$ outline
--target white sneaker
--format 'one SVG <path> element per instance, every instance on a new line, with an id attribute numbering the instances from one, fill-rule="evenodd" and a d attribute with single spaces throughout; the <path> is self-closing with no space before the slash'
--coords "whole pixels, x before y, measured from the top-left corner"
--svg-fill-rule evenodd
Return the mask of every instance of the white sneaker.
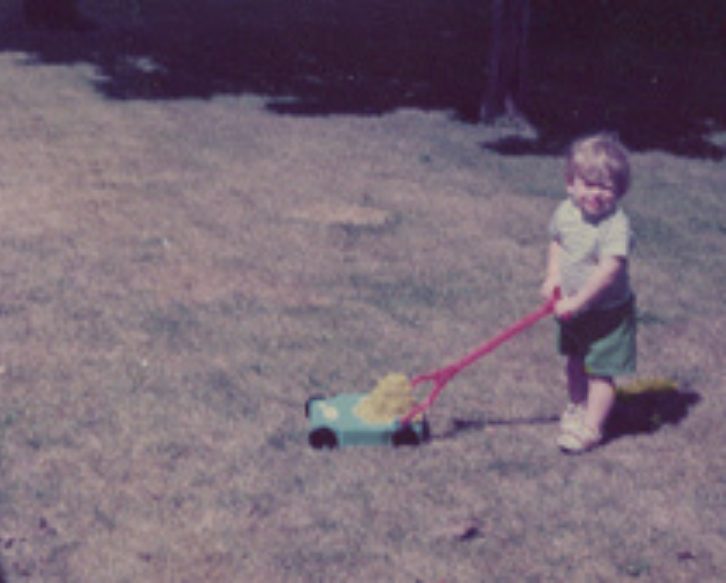
<path id="1" fill-rule="evenodd" d="M 561 415 L 560 420 L 560 429 L 563 433 L 567 432 L 572 428 L 580 425 L 580 424 L 584 418 L 585 410 L 584 405 L 571 403 L 570 401 Z"/>
<path id="2" fill-rule="evenodd" d="M 598 431 L 588 426 L 581 420 L 562 433 L 557 440 L 558 447 L 565 453 L 583 453 L 592 449 L 602 442 L 602 434 Z"/>

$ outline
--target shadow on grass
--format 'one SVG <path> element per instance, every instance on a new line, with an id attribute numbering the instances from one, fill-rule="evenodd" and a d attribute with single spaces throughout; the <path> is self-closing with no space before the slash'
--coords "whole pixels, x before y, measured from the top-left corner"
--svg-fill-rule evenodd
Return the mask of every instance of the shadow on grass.
<path id="1" fill-rule="evenodd" d="M 489 36 L 489 3 L 478 0 L 422 0 L 338 2 L 327 0 L 210 0 L 202 4 L 191 0 L 162 0 L 152 3 L 132 1 L 101 10 L 101 3 L 86 3 L 90 23 L 65 30 L 27 28 L 18 17 L 0 25 L 0 50 L 24 51 L 32 56 L 28 63 L 90 63 L 98 69 L 97 90 L 111 100 L 145 99 L 208 98 L 222 94 L 252 94 L 266 96 L 268 110 L 281 114 L 313 116 L 341 113 L 373 116 L 400 108 L 452 110 L 463 120 L 478 122 L 486 83 Z M 658 149 L 689 157 L 724 158 L 724 148 L 709 141 L 708 134 L 726 128 L 726 84 L 721 70 L 726 43 L 718 25 L 726 10 L 713 8 L 713 17 L 695 22 L 689 17 L 699 9 L 669 4 L 670 13 L 647 19 L 649 28 L 623 32 L 620 21 L 601 25 L 605 3 L 590 3 L 585 19 L 565 18 L 572 10 L 533 7 L 530 61 L 521 106 L 527 119 L 537 132 L 534 138 L 509 137 L 482 146 L 505 155 L 559 155 L 573 137 L 601 128 L 618 132 L 627 145 L 635 150 Z M 637 8 L 620 11 L 629 18 L 642 17 Z"/>
<path id="2" fill-rule="evenodd" d="M 691 391 L 674 390 L 653 391 L 630 395 L 619 395 L 606 428 L 607 440 L 612 441 L 630 435 L 655 433 L 665 425 L 678 425 L 686 418 L 692 408 L 701 401 L 700 394 Z"/>
<path id="3" fill-rule="evenodd" d="M 453 418 L 450 423 L 448 428 L 442 433 L 433 436 L 433 440 L 451 439 L 463 433 L 482 431 L 489 426 L 507 426 L 530 425 L 541 425 L 558 423 L 559 417 L 551 415 L 549 416 L 542 416 L 511 418 L 507 419 L 499 418 L 471 419 Z"/>
<path id="4" fill-rule="evenodd" d="M 607 442 L 631 435 L 654 433 L 667 425 L 677 425 L 685 419 L 692 408 L 701 401 L 700 394 L 687 390 L 671 389 L 673 390 L 654 390 L 636 394 L 619 394 L 615 405 L 606 427 Z M 442 433 L 432 436 L 434 440 L 452 439 L 463 433 L 483 431 L 486 427 L 497 426 L 542 425 L 555 424 L 559 422 L 559 416 L 555 415 L 512 418 L 485 418 L 473 419 L 453 418 L 446 429 Z"/>

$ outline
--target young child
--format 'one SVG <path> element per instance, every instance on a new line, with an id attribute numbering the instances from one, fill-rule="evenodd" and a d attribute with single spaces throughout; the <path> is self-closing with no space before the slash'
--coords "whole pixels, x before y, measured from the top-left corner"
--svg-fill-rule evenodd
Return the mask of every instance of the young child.
<path id="1" fill-rule="evenodd" d="M 570 401 L 561 417 L 558 445 L 564 452 L 577 453 L 589 450 L 602 442 L 604 426 L 615 401 L 614 377 L 635 371 L 636 349 L 635 298 L 630 286 L 628 274 L 628 257 L 632 244 L 629 220 L 618 204 L 629 188 L 630 170 L 627 152 L 615 137 L 608 134 L 597 134 L 575 141 L 566 160 L 566 189 L 569 196 L 556 209 L 549 228 L 551 239 L 548 251 L 546 278 L 542 286 L 542 294 L 549 299 L 558 289 L 561 295 L 554 308 L 559 326 L 558 342 L 560 352 L 567 357 L 566 374 Z"/>

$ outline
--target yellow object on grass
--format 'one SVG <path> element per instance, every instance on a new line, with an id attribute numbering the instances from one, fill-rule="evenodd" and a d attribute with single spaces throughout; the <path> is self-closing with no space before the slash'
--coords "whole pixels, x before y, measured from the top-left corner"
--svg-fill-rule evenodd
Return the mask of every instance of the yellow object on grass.
<path id="1" fill-rule="evenodd" d="M 618 386 L 616 390 L 618 394 L 626 397 L 648 393 L 661 392 L 677 390 L 679 385 L 676 381 L 666 378 L 644 378 L 635 380 L 622 386 Z"/>
<path id="2" fill-rule="evenodd" d="M 401 373 L 390 373 L 380 380 L 372 391 L 361 399 L 355 408 L 354 413 L 360 418 L 370 423 L 389 423 L 409 412 L 414 405 L 413 392 L 413 387 L 407 376 Z"/>

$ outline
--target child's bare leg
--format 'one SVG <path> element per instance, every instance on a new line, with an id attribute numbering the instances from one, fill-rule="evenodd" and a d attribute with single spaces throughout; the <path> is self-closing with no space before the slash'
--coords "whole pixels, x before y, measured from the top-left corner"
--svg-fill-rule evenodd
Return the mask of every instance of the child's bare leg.
<path id="1" fill-rule="evenodd" d="M 571 402 L 577 405 L 584 405 L 587 399 L 588 393 L 588 377 L 586 373 L 583 358 L 572 355 L 568 357 L 566 366 L 567 384 L 568 391 Z"/>
<path id="2" fill-rule="evenodd" d="M 588 384 L 588 388 L 587 405 L 584 420 L 587 426 L 602 433 L 606 421 L 614 405 L 616 398 L 615 388 L 612 377 L 604 377 L 590 376 Z"/>

